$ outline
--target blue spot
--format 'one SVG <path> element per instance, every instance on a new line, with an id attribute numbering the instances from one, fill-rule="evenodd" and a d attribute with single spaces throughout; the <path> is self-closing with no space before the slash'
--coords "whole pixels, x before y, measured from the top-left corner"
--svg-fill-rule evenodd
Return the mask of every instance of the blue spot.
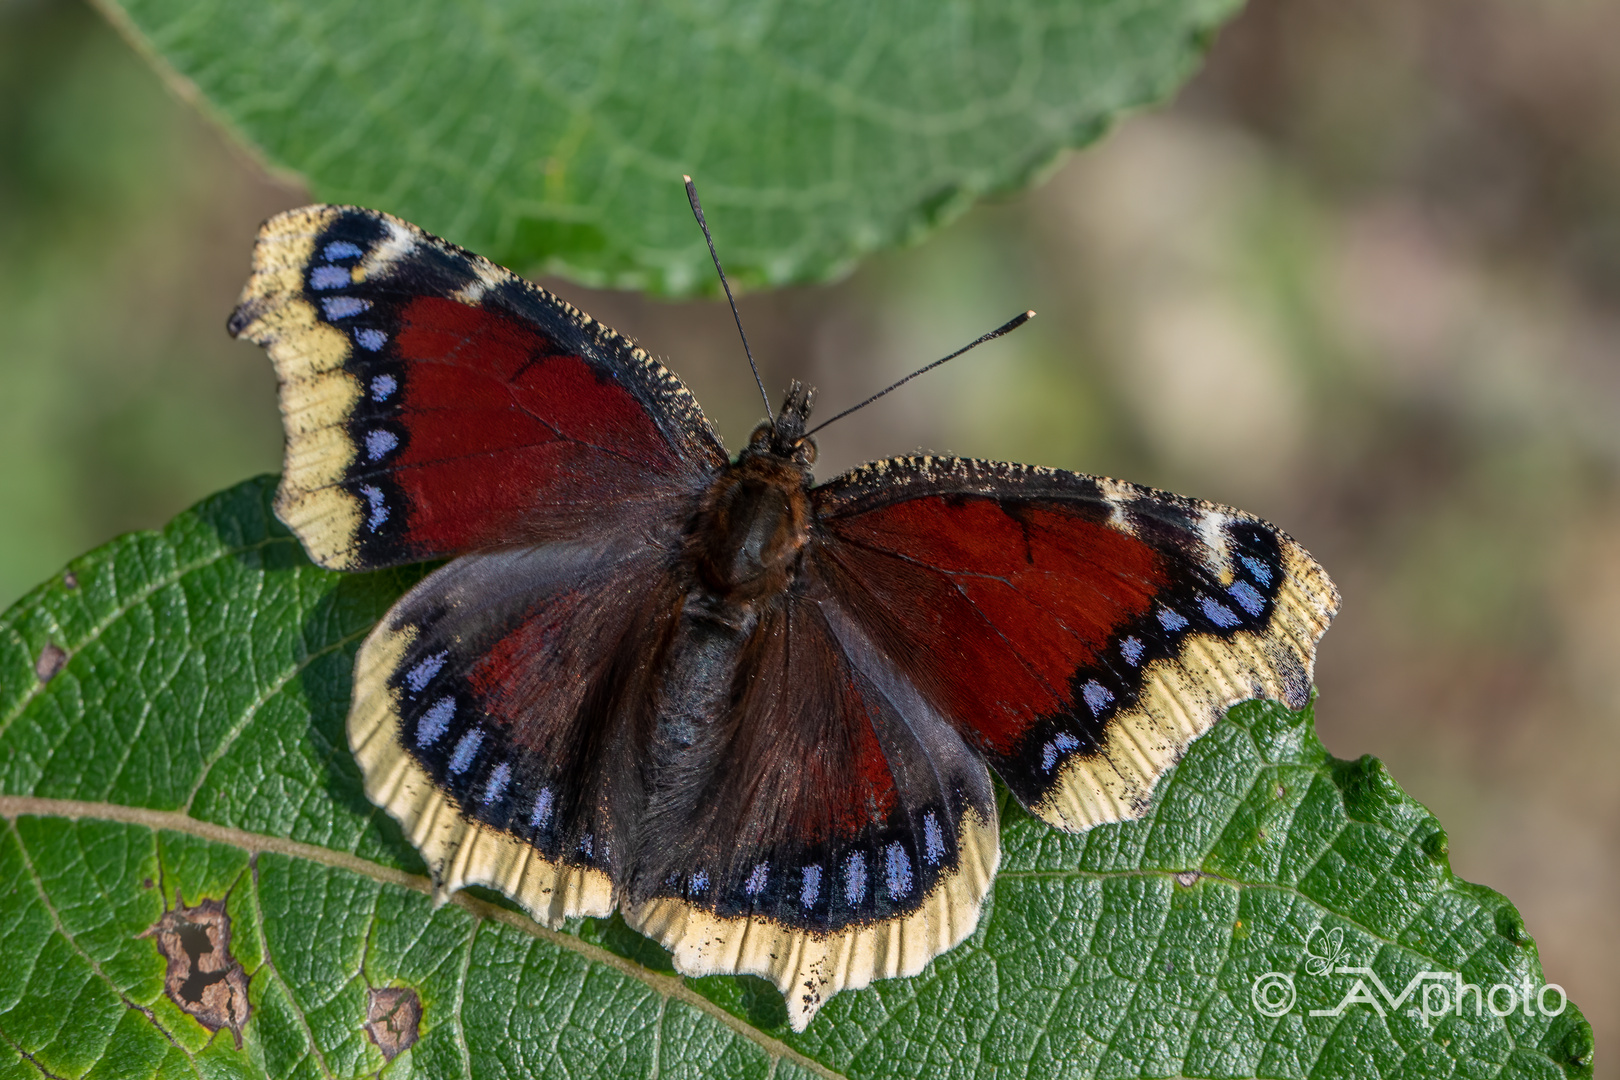
<path id="1" fill-rule="evenodd" d="M 908 854 L 900 842 L 892 842 L 886 850 L 885 882 L 889 893 L 895 900 L 908 895 L 912 887 L 912 872 Z"/>
<path id="2" fill-rule="evenodd" d="M 706 891 L 709 885 L 709 879 L 706 871 L 700 869 L 691 875 L 689 891 L 693 893 L 700 893 Z"/>
<path id="3" fill-rule="evenodd" d="M 375 429 L 368 432 L 365 440 L 368 460 L 375 463 L 398 446 L 399 442 L 397 435 L 386 429 Z"/>
<path id="4" fill-rule="evenodd" d="M 350 241 L 335 241 L 326 245 L 323 254 L 328 261 L 336 261 L 361 257 L 363 253 L 362 249 Z"/>
<path id="5" fill-rule="evenodd" d="M 483 798 L 483 802 L 487 805 L 491 805 L 498 801 L 504 792 L 510 780 L 511 774 L 511 765 L 507 762 L 502 762 L 492 773 L 487 784 Z"/>
<path id="6" fill-rule="evenodd" d="M 852 906 L 859 904 L 864 897 L 866 886 L 866 869 L 863 857 L 858 851 L 850 855 L 846 863 L 845 872 L 845 888 L 846 896 Z"/>
<path id="7" fill-rule="evenodd" d="M 372 378 L 370 385 L 370 394 L 373 402 L 384 402 L 397 388 L 397 381 L 392 375 L 382 374 Z"/>
<path id="8" fill-rule="evenodd" d="M 389 519 L 389 509 L 385 502 L 384 493 L 376 485 L 361 485 L 359 491 L 368 501 L 370 508 L 370 512 L 367 523 L 370 530 L 374 532 Z"/>
<path id="9" fill-rule="evenodd" d="M 942 830 L 933 811 L 928 811 L 924 818 L 924 859 L 931 865 L 937 865 L 945 853 L 945 843 Z"/>
<path id="10" fill-rule="evenodd" d="M 744 885 L 744 892 L 750 896 L 756 896 L 763 891 L 767 882 L 769 865 L 768 861 L 756 864 Z"/>
<path id="11" fill-rule="evenodd" d="M 1265 600 L 1254 588 L 1244 581 L 1236 581 L 1227 588 L 1227 592 L 1252 616 L 1259 616 L 1264 609 Z"/>
<path id="12" fill-rule="evenodd" d="M 454 714 L 456 703 L 455 697 L 445 697 L 434 703 L 418 721 L 416 741 L 417 748 L 425 748 L 433 744 L 444 734 Z"/>
<path id="13" fill-rule="evenodd" d="M 819 897 L 822 868 L 818 865 L 810 865 L 803 868 L 803 881 L 800 897 L 802 906 L 807 909 L 813 907 Z"/>
<path id="14" fill-rule="evenodd" d="M 1205 596 L 1199 596 L 1199 603 L 1204 615 L 1215 625 L 1224 629 L 1234 627 L 1241 623 L 1240 617 L 1230 609 L 1213 598 Z"/>
<path id="15" fill-rule="evenodd" d="M 309 281 L 311 289 L 324 290 L 345 287 L 353 283 L 350 270 L 342 267 L 330 265 L 317 266 L 311 273 Z"/>
<path id="16" fill-rule="evenodd" d="M 1269 586 L 1272 580 L 1273 574 L 1272 569 L 1263 562 L 1250 556 L 1242 556 L 1241 561 L 1248 570 L 1253 578 L 1263 586 Z"/>
<path id="17" fill-rule="evenodd" d="M 1042 758 L 1043 771 L 1050 772 L 1062 755 L 1079 747 L 1079 740 L 1074 736 L 1066 732 L 1061 732 L 1043 747 Z"/>
<path id="18" fill-rule="evenodd" d="M 363 328 L 354 330 L 354 336 L 358 344 L 364 349 L 374 352 L 381 350 L 387 342 L 387 335 L 382 331 L 369 328 Z"/>
<path id="19" fill-rule="evenodd" d="M 1145 648 L 1144 643 L 1135 636 L 1129 636 L 1121 643 L 1120 650 L 1126 661 L 1133 667 L 1138 665 Z"/>
<path id="20" fill-rule="evenodd" d="M 347 296 L 322 298 L 322 307 L 326 317 L 329 321 L 354 316 L 367 310 L 372 306 L 369 301 Z"/>
<path id="21" fill-rule="evenodd" d="M 1099 716 L 1114 700 L 1114 695 L 1098 681 L 1094 679 L 1087 682 L 1083 688 L 1082 695 L 1084 700 L 1095 716 Z"/>
<path id="22" fill-rule="evenodd" d="M 405 681 L 412 693 L 420 693 L 442 668 L 448 656 L 448 650 L 444 650 L 422 660 L 406 674 Z"/>
<path id="23" fill-rule="evenodd" d="M 469 730 L 462 736 L 454 750 L 449 763 L 449 769 L 454 774 L 463 774 L 475 760 L 483 738 L 483 731 L 476 727 Z"/>
<path id="24" fill-rule="evenodd" d="M 1185 628 L 1189 625 L 1188 620 L 1173 610 L 1165 607 L 1160 607 L 1156 613 L 1156 617 L 1165 630 L 1171 632 L 1176 632 Z"/>
<path id="25" fill-rule="evenodd" d="M 548 787 L 544 787 L 537 796 L 530 819 L 530 828 L 537 830 L 543 828 L 550 820 L 553 808 L 554 797 L 552 790 Z"/>

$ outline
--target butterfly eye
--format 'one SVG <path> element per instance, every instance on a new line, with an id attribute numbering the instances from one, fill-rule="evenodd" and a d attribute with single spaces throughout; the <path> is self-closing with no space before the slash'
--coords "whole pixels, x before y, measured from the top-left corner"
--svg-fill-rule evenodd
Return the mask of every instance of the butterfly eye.
<path id="1" fill-rule="evenodd" d="M 763 423 L 756 427 L 750 437 L 750 448 L 756 450 L 763 450 L 769 445 L 773 431 L 773 426 L 769 423 Z"/>
<path id="2" fill-rule="evenodd" d="M 797 443 L 795 449 L 796 455 L 801 462 L 806 465 L 814 464 L 818 455 L 818 449 L 816 444 L 808 438 L 804 438 Z"/>

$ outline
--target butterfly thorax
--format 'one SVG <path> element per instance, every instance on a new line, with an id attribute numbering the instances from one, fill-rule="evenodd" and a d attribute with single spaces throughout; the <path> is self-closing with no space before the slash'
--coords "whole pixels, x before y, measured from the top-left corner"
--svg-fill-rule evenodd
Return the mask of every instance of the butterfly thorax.
<path id="1" fill-rule="evenodd" d="M 813 479 L 810 467 L 816 456 L 815 443 L 804 435 L 811 393 L 795 381 L 777 418 L 756 428 L 746 449 L 709 484 L 688 534 L 688 550 L 699 586 L 723 603 L 746 604 L 784 592 L 792 580 L 808 539 L 811 517 L 808 491 Z"/>
<path id="2" fill-rule="evenodd" d="M 766 448 L 763 452 L 745 451 L 736 462 L 726 467 L 707 489 L 687 541 L 699 585 L 723 602 L 744 604 L 784 592 L 791 582 L 810 533 L 809 469 Z"/>

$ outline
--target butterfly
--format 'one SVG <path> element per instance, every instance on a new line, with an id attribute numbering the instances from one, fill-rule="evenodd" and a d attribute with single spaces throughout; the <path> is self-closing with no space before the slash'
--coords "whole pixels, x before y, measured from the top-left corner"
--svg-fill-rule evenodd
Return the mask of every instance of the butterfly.
<path id="1" fill-rule="evenodd" d="M 815 484 L 810 392 L 797 383 L 733 459 L 677 376 L 628 340 L 515 274 L 387 214 L 350 206 L 305 206 L 264 224 L 230 333 L 266 347 L 277 373 L 287 449 L 274 509 L 319 566 L 350 572 L 452 557 L 399 599 L 358 649 L 347 732 L 370 799 L 394 817 L 430 867 L 437 898 L 474 883 L 500 890 L 545 925 L 613 913 L 666 948 L 682 974 L 757 973 L 780 988 L 796 1031 L 837 991 L 917 972 L 973 932 L 1000 859 L 995 775 L 1031 814 L 1067 832 L 1143 815 L 1157 780 L 1233 702 L 1264 696 L 1300 709 L 1309 697 L 1315 646 L 1339 606 L 1335 586 L 1308 553 L 1274 526 L 1236 510 L 1106 478 L 1016 464 L 931 456 L 894 457 Z"/>

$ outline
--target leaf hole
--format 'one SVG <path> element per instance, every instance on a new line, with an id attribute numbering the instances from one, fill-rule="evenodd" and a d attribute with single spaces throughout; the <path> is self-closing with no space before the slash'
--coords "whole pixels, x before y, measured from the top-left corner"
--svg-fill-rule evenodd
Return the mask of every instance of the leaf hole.
<path id="1" fill-rule="evenodd" d="M 162 918 L 140 936 L 151 937 L 167 965 L 164 990 L 173 1003 L 212 1032 L 230 1028 L 237 1048 L 242 1048 L 242 1030 L 251 1014 L 246 973 L 230 951 L 231 921 L 221 900 L 205 899 L 194 907 L 186 907 L 177 894 L 175 908 L 165 912 Z M 150 878 L 142 884 L 151 888 Z"/>

